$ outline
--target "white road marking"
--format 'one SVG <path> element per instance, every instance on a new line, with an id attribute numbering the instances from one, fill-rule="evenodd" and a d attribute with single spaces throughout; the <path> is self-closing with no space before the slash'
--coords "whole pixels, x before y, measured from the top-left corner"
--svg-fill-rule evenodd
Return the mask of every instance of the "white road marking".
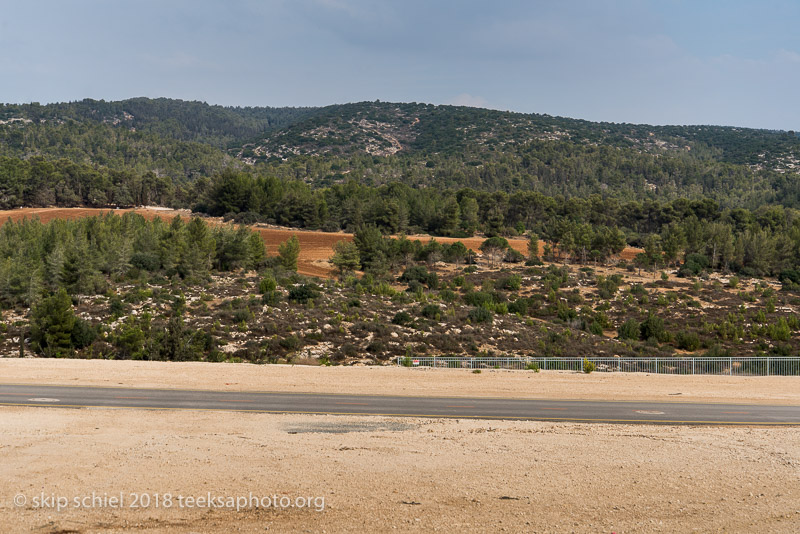
<path id="1" fill-rule="evenodd" d="M 61 401 L 59 399 L 49 398 L 31 398 L 27 400 L 33 402 L 42 402 L 46 403 L 59 402 Z"/>

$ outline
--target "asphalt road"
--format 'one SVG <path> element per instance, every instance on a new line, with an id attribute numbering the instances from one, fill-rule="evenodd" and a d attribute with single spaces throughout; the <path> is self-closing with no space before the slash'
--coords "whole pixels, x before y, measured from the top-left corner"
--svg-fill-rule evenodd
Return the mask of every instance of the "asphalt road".
<path id="1" fill-rule="evenodd" d="M 402 417 L 428 417 L 628 423 L 762 425 L 800 425 L 800 406 L 793 406 L 674 402 L 513 399 L 451 397 L 421 397 L 258 392 L 229 392 L 169 389 L 145 389 L 35 385 L 0 385 L 0 406 L 33 406 L 54 408 L 130 408 L 164 410 L 212 410 L 281 413 L 354 415 L 378 415 Z"/>

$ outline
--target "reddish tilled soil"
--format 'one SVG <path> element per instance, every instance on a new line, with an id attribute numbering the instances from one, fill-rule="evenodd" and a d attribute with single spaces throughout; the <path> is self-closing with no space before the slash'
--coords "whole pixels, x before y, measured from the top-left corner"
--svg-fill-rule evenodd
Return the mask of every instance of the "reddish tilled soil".
<path id="1" fill-rule="evenodd" d="M 277 246 L 293 235 L 297 235 L 300 242 L 301 252 L 297 267 L 300 274 L 327 278 L 332 276 L 333 269 L 328 260 L 333 253 L 333 246 L 340 240 L 352 240 L 352 234 L 299 230 L 300 229 L 266 228 L 258 226 L 254 228 L 263 238 L 269 254 L 277 254 Z M 129 211 L 134 211 L 149 219 L 153 219 L 157 217 L 170 218 L 175 216 L 188 217 L 189 213 L 185 210 L 171 210 L 148 208 L 124 209 L 72 208 L 22 208 L 14 210 L 0 211 L 0 225 L 9 219 L 17 221 L 26 217 L 31 218 L 38 217 L 43 223 L 55 219 L 74 219 L 112 212 L 120 214 Z M 478 252 L 484 237 L 458 238 L 436 237 L 437 241 L 448 244 L 459 240 L 468 248 Z M 520 238 L 509 239 L 510 246 L 521 253 L 527 255 L 527 240 Z M 632 260 L 642 249 L 628 247 L 620 255 L 621 259 Z M 418 239 L 424 242 L 432 238 L 427 235 L 412 235 L 409 239 Z M 211 223 L 222 224 L 220 219 L 211 219 Z M 540 243 L 540 255 L 544 244 Z"/>

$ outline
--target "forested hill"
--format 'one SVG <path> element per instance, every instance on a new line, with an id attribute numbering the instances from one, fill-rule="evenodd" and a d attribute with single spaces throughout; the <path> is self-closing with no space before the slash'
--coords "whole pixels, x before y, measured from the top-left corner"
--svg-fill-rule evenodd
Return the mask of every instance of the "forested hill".
<path id="1" fill-rule="evenodd" d="M 162 98 L 155 99 L 143 98 L 134 98 L 115 102 L 87 99 L 75 102 L 44 105 L 34 104 L 0 106 L 0 122 L 23 122 L 61 124 L 68 122 L 98 122 L 133 131 L 141 131 L 181 141 L 197 141 L 221 148 L 239 145 L 244 141 L 274 129 L 284 127 L 316 111 L 316 108 L 226 107 L 199 102 Z"/>
<path id="2" fill-rule="evenodd" d="M 708 158 L 726 162 L 786 169 L 792 157 L 800 154 L 800 138 L 795 133 L 722 126 L 659 126 L 594 122 L 539 114 L 525 114 L 476 108 L 409 103 L 364 102 L 315 108 L 226 107 L 199 102 L 162 98 L 135 98 L 116 102 L 87 99 L 77 102 L 49 104 L 0 105 L 0 125 L 22 127 L 43 123 L 55 127 L 70 123 L 101 123 L 134 132 L 143 132 L 179 141 L 194 141 L 225 149 L 243 148 L 247 156 L 255 159 L 284 158 L 296 155 L 409 154 L 461 154 L 510 150 L 534 141 L 565 141 L 570 143 L 635 149 L 645 153 L 686 152 L 697 158 Z M 10 132 L 4 131 L 3 142 Z"/>
<path id="3" fill-rule="evenodd" d="M 383 155 L 402 153 L 435 154 L 457 154 L 515 150 L 533 141 L 562 141 L 584 145 L 596 145 L 634 149 L 646 153 L 685 152 L 696 158 L 704 158 L 739 164 L 761 165 L 771 168 L 783 168 L 792 155 L 800 155 L 800 138 L 792 132 L 787 132 L 716 126 L 657 126 L 592 122 L 537 114 L 525 114 L 467 107 L 369 102 L 323 107 L 287 127 L 272 132 L 261 141 L 247 145 L 253 151 L 248 155 L 263 158 L 275 156 L 283 158 L 300 154 L 323 154 L 346 155 L 360 153 Z"/>
<path id="4" fill-rule="evenodd" d="M 229 169 L 291 181 L 300 181 L 315 189 L 349 181 L 377 187 L 399 181 L 414 188 L 471 189 L 495 192 L 533 191 L 552 196 L 583 197 L 594 195 L 630 200 L 714 199 L 723 207 L 755 207 L 768 203 L 800 208 L 800 139 L 794 133 L 718 126 L 659 126 L 601 123 L 536 114 L 525 114 L 466 107 L 370 102 L 311 108 L 224 107 L 178 100 L 138 98 L 116 102 L 89 100 L 58 104 L 0 105 L 0 206 L 7 208 L 34 202 L 124 204 L 142 199 L 186 207 L 200 193 L 193 188 Z M 142 184 L 160 182 L 159 194 L 152 196 Z"/>

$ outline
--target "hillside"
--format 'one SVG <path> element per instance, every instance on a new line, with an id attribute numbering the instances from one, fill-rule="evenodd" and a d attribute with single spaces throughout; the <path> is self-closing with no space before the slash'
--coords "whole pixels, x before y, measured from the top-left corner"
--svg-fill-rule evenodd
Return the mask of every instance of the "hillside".
<path id="1" fill-rule="evenodd" d="M 305 116 L 314 112 L 316 108 L 228 107 L 209 105 L 202 102 L 160 98 L 135 98 L 116 102 L 87 99 L 75 102 L 51 104 L 0 105 L 0 124 L 26 123 L 53 124 L 98 122 L 133 131 L 145 132 L 180 141 L 197 141 L 220 148 L 225 148 L 274 129 L 284 127 Z"/>
<path id="2" fill-rule="evenodd" d="M 646 153 L 687 153 L 699 159 L 708 158 L 729 163 L 760 165 L 778 170 L 793 155 L 800 153 L 800 139 L 794 133 L 719 126 L 657 126 L 592 122 L 537 114 L 525 114 L 467 107 L 371 102 L 323 107 L 285 128 L 275 130 L 259 142 L 245 145 L 257 157 L 264 158 L 330 154 L 343 156 L 361 153 L 382 156 L 397 154 L 444 154 L 493 152 L 514 149 L 534 141 L 565 141 L 569 143 L 629 148 Z"/>
<path id="3" fill-rule="evenodd" d="M 302 180 L 316 188 L 352 180 L 374 186 L 400 182 L 416 188 L 428 187 L 508 192 L 529 191 L 570 197 L 611 196 L 626 200 L 651 200 L 670 201 L 680 198 L 711 198 L 727 207 L 756 207 L 770 202 L 797 207 L 796 186 L 800 139 L 794 133 L 712 126 L 655 126 L 590 122 L 565 118 L 462 107 L 364 102 L 323 108 L 289 126 L 270 133 L 260 140 L 228 152 L 267 175 Z"/>
<path id="4" fill-rule="evenodd" d="M 126 204 L 143 197 L 129 178 L 109 177 L 100 185 L 88 178 L 75 179 L 75 172 L 67 173 L 68 163 L 81 165 L 81 174 L 120 172 L 168 180 L 175 192 L 155 197 L 173 207 L 187 207 L 208 189 L 206 182 L 229 169 L 290 182 L 299 181 L 315 190 L 351 181 L 374 188 L 399 182 L 415 189 L 460 190 L 512 193 L 530 191 L 546 195 L 587 198 L 596 195 L 627 201 L 713 200 L 723 207 L 752 209 L 765 204 L 800 207 L 797 169 L 800 140 L 794 133 L 715 126 L 656 126 L 589 122 L 575 119 L 473 108 L 410 103 L 365 102 L 313 108 L 224 107 L 178 100 L 138 98 L 116 102 L 90 100 L 50 105 L 0 105 L 0 155 L 9 158 L 0 167 L 0 208 L 42 204 L 48 198 L 58 205 Z M 57 171 L 42 179 L 29 163 L 39 157 L 56 163 Z M 41 186 L 59 184 L 55 194 L 39 195 Z M 98 194 L 86 194 L 92 187 Z"/>

